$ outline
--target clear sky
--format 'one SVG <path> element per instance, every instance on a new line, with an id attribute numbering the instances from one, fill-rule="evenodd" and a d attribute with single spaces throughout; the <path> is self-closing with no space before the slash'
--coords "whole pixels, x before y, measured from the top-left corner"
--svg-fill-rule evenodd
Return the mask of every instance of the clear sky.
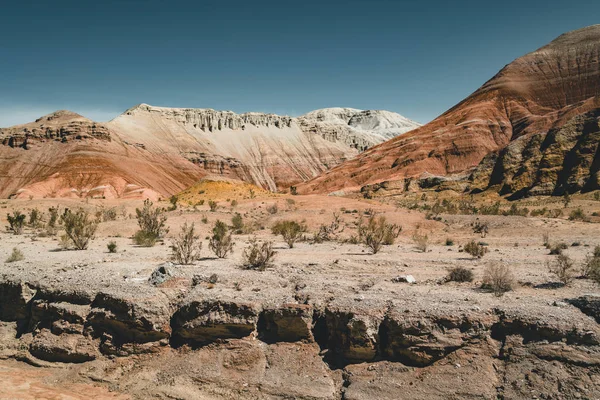
<path id="1" fill-rule="evenodd" d="M 547 43 L 562 33 L 600 22 L 600 0 L 409 1 L 391 0 L 229 0 L 207 1 L 57 0 L 3 1 L 0 10 L 0 127 L 27 122 L 58 109 L 69 109 L 99 121 L 109 120 L 126 109 L 141 102 L 161 106 L 226 109 L 238 112 L 255 111 L 270 112 L 295 116 L 314 109 L 334 106 L 391 110 L 421 122 L 428 122 L 467 96 L 512 60 Z"/>

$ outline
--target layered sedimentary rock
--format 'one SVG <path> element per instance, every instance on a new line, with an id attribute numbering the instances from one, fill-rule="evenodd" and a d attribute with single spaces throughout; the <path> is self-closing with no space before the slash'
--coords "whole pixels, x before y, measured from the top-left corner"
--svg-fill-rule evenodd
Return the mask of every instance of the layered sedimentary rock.
<path id="1" fill-rule="evenodd" d="M 60 111 L 41 118 L 32 123 L 0 130 L 0 196 L 63 197 L 67 196 L 96 197 L 166 196 L 180 191 L 207 174 L 215 174 L 243 180 L 276 191 L 309 179 L 393 135 L 401 134 L 419 125 L 397 114 L 387 112 L 354 110 L 343 118 L 320 120 L 318 112 L 297 118 L 261 113 L 236 114 L 230 111 L 155 107 L 142 104 L 132 108 L 108 123 L 100 124 L 68 111 Z"/>
<path id="2" fill-rule="evenodd" d="M 592 120 L 600 103 L 600 24 L 562 35 L 551 43 L 509 64 L 469 97 L 427 125 L 372 148 L 353 159 L 299 187 L 300 192 L 330 192 L 343 189 L 352 190 L 382 182 L 400 181 L 400 186 L 425 174 L 444 176 L 459 174 L 467 175 L 483 161 L 486 165 L 481 169 L 491 168 L 488 174 L 479 171 L 474 179 L 477 188 L 499 186 L 503 193 L 514 193 L 525 188 L 532 189 L 532 193 L 558 193 L 565 190 L 572 191 L 587 188 L 597 188 L 598 176 L 597 131 Z M 579 150 L 585 161 L 573 166 L 573 160 Z M 512 156 L 522 158 L 527 174 L 520 173 L 521 160 L 509 160 Z M 499 157 L 502 167 L 486 157 Z M 535 160 L 535 153 L 539 153 L 541 166 Z M 519 155 L 521 149 L 532 154 Z M 551 144 L 553 138 L 558 138 L 556 144 Z"/>

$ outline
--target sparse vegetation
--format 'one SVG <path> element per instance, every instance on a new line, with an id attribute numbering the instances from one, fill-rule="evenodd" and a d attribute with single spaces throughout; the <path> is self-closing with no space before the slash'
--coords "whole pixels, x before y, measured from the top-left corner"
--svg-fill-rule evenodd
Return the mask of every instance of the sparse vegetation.
<path id="1" fill-rule="evenodd" d="M 89 243 L 93 238 L 97 228 L 97 222 L 93 220 L 88 212 L 82 209 L 78 209 L 75 213 L 70 210 L 66 210 L 61 217 L 65 231 L 65 235 L 69 238 L 72 245 L 78 250 L 84 250 L 88 248 Z"/>
<path id="2" fill-rule="evenodd" d="M 317 243 L 321 243 L 327 241 L 333 241 L 338 240 L 340 235 L 344 230 L 344 225 L 342 223 L 340 214 L 333 212 L 333 221 L 329 224 L 326 225 L 324 224 L 319 227 L 319 231 L 315 234 L 313 238 L 313 242 Z"/>
<path id="3" fill-rule="evenodd" d="M 29 215 L 29 219 L 27 224 L 32 228 L 39 228 L 42 224 L 42 215 L 40 211 L 36 208 L 34 208 L 30 210 Z"/>
<path id="4" fill-rule="evenodd" d="M 445 245 L 448 246 L 453 246 L 455 243 L 453 239 L 451 238 L 446 238 Z"/>
<path id="5" fill-rule="evenodd" d="M 209 200 L 208 203 L 210 211 L 211 212 L 215 212 L 217 210 L 218 204 L 217 202 L 213 200 Z"/>
<path id="6" fill-rule="evenodd" d="M 235 213 L 231 220 L 232 225 L 232 229 L 234 233 L 239 234 L 243 233 L 244 227 L 244 223 L 243 218 L 240 213 Z"/>
<path id="7" fill-rule="evenodd" d="M 276 223 L 272 228 L 272 233 L 275 235 L 281 235 L 286 243 L 288 244 L 289 248 L 293 248 L 295 243 L 302 238 L 303 233 L 306 232 L 307 227 L 302 223 L 292 220 L 284 220 Z"/>
<path id="8" fill-rule="evenodd" d="M 250 269 L 262 271 L 269 267 L 276 253 L 273 249 L 273 242 L 267 241 L 260 243 L 255 237 L 250 240 L 250 245 L 244 249 L 243 256 L 243 267 L 246 269 Z"/>
<path id="9" fill-rule="evenodd" d="M 576 221 L 586 221 L 587 219 L 586 215 L 581 207 L 579 207 L 569 213 L 569 220 Z"/>
<path id="10" fill-rule="evenodd" d="M 366 215 L 370 216 L 365 224 L 361 217 L 358 226 L 358 233 L 359 241 L 369 248 L 373 254 L 376 254 L 386 242 L 391 244 L 399 236 L 401 229 L 398 225 L 387 223 L 384 216 L 377 217 L 372 210 Z"/>
<path id="11" fill-rule="evenodd" d="M 107 244 L 107 248 L 109 252 L 110 253 L 116 253 L 117 251 L 117 245 L 115 241 L 111 241 Z"/>
<path id="12" fill-rule="evenodd" d="M 227 254 L 231 252 L 233 248 L 234 243 L 233 242 L 231 233 L 230 233 L 226 224 L 219 220 L 217 220 L 212 230 L 213 234 L 209 241 L 209 248 L 220 258 L 226 258 Z"/>
<path id="13" fill-rule="evenodd" d="M 486 222 L 477 221 L 474 225 L 473 228 L 473 232 L 481 235 L 482 238 L 485 238 L 489 232 L 489 224 Z"/>
<path id="14" fill-rule="evenodd" d="M 277 203 L 275 203 L 267 207 L 267 211 L 268 213 L 273 215 L 278 213 L 278 207 Z"/>
<path id="15" fill-rule="evenodd" d="M 458 266 L 460 267 L 455 267 L 449 270 L 447 278 L 448 281 L 463 282 L 472 282 L 474 278 L 474 274 L 472 270 Z"/>
<path id="16" fill-rule="evenodd" d="M 557 258 L 547 264 L 549 272 L 556 276 L 564 285 L 568 285 L 575 277 L 575 266 L 572 260 L 568 256 L 564 254 L 560 254 Z"/>
<path id="17" fill-rule="evenodd" d="M 23 252 L 19 249 L 15 247 L 16 248 L 13 248 L 11 255 L 7 258 L 5 262 L 8 263 L 10 263 L 24 260 L 25 257 L 24 256 Z"/>
<path id="18" fill-rule="evenodd" d="M 156 241 L 169 231 L 165 226 L 167 218 L 164 214 L 165 212 L 164 208 L 153 207 L 153 203 L 148 199 L 146 199 L 142 209 L 136 209 L 136 217 L 140 229 L 134 236 L 134 243 L 140 246 L 147 247 L 151 247 L 155 245 Z"/>
<path id="19" fill-rule="evenodd" d="M 592 254 L 588 256 L 582 268 L 582 276 L 593 280 L 599 284 L 600 284 L 600 246 L 596 246 Z"/>
<path id="20" fill-rule="evenodd" d="M 429 240 L 428 235 L 415 232 L 412 237 L 413 242 L 415 243 L 415 247 L 420 251 L 424 253 L 427 251 L 429 244 Z"/>
<path id="21" fill-rule="evenodd" d="M 510 269 L 506 264 L 494 262 L 487 265 L 484 271 L 482 288 L 490 290 L 498 297 L 502 296 L 504 293 L 513 289 L 514 282 L 514 278 Z"/>
<path id="22" fill-rule="evenodd" d="M 568 245 L 566 243 L 562 242 L 559 242 L 549 246 L 550 253 L 548 254 L 553 255 L 558 255 L 562 254 L 562 251 L 568 249 Z"/>
<path id="23" fill-rule="evenodd" d="M 171 246 L 173 252 L 172 257 L 177 264 L 188 265 L 199 259 L 202 247 L 202 243 L 199 237 L 195 233 L 195 228 L 193 223 L 189 225 L 185 222 L 177 238 L 174 239 Z"/>
<path id="24" fill-rule="evenodd" d="M 481 258 L 484 256 L 487 251 L 486 247 L 484 245 L 473 240 L 469 241 L 464 247 L 464 251 L 469 254 L 474 258 Z"/>
<path id="25" fill-rule="evenodd" d="M 7 213 L 7 220 L 10 226 L 6 229 L 11 232 L 15 235 L 22 235 L 23 229 L 25 223 L 26 215 L 17 210 L 18 211 L 13 211 L 12 215 Z"/>

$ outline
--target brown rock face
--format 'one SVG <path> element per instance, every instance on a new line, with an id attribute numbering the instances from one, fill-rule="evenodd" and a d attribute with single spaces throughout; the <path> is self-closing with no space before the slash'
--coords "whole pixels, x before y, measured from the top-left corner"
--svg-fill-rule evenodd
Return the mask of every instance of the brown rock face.
<path id="1" fill-rule="evenodd" d="M 515 184 L 504 174 L 478 172 L 476 188 L 487 187 L 500 184 L 503 191 L 513 193 L 526 187 L 539 187 L 542 193 L 552 193 L 566 189 L 573 190 L 597 186 L 598 179 L 597 130 L 589 126 L 595 114 L 586 114 L 600 107 L 600 24 L 565 34 L 549 44 L 511 63 L 469 97 L 430 123 L 407 134 L 399 136 L 369 150 L 299 187 L 300 193 L 329 192 L 344 189 L 354 189 L 386 181 L 406 181 L 426 173 L 437 175 L 449 175 L 469 172 L 488 156 L 503 151 L 504 164 L 512 157 L 527 159 L 527 164 L 536 165 L 530 168 L 530 176 Z M 530 149 L 544 160 L 540 166 L 528 155 L 520 154 L 521 149 L 525 151 Z M 573 151 L 586 155 L 584 161 L 573 166 Z M 570 134 L 560 129 L 566 124 L 577 125 Z M 507 163 L 517 170 L 521 166 L 520 161 Z M 486 159 L 487 164 L 496 169 L 494 160 Z M 555 145 L 549 144 L 553 137 L 558 141 Z M 576 117 L 589 123 L 573 121 Z M 542 176 L 536 178 L 539 169 Z M 514 147 L 506 149 L 512 142 Z"/>
<path id="2" fill-rule="evenodd" d="M 317 121 L 314 115 L 308 114 L 301 119 L 262 113 L 237 114 L 227 111 L 155 107 L 142 104 L 128 110 L 120 116 L 105 124 L 96 123 L 74 113 L 60 111 L 41 118 L 34 122 L 0 130 L 0 197 L 16 196 L 53 197 L 158 197 L 178 193 L 203 177 L 215 174 L 246 181 L 273 191 L 284 189 L 311 178 L 356 155 L 362 150 L 419 125 L 391 112 L 354 110 L 344 119 L 331 110 L 324 110 L 320 113 L 331 119 Z"/>

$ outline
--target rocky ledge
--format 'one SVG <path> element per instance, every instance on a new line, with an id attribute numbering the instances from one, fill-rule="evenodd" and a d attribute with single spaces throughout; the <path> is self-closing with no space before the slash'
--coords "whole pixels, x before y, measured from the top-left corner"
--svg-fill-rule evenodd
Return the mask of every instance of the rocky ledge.
<path id="1" fill-rule="evenodd" d="M 162 369 L 158 374 L 169 374 L 170 369 L 187 365 L 171 383 L 186 377 L 236 394 L 249 390 L 248 383 L 256 390 L 256 397 L 284 394 L 296 398 L 341 398 L 346 399 L 395 398 L 400 391 L 413 390 L 406 398 L 448 398 L 453 396 L 475 398 L 597 398 L 600 394 L 600 334 L 599 319 L 600 297 L 588 296 L 565 300 L 564 306 L 581 313 L 570 320 L 567 312 L 554 316 L 531 313 L 525 308 L 462 309 L 442 307 L 426 312 L 391 302 L 385 307 L 372 307 L 368 304 L 351 308 L 318 302 L 269 304 L 252 299 L 215 298 L 193 290 L 184 296 L 169 297 L 160 289 L 149 284 L 134 295 L 116 294 L 112 291 L 68 290 L 4 278 L 0 283 L 0 356 L 16 358 L 37 365 L 46 363 L 81 364 L 102 360 L 135 358 L 136 365 Z M 197 371 L 191 359 L 205 357 L 206 370 Z M 273 384 L 273 373 L 278 373 L 280 384 Z M 316 379 L 314 385 L 303 381 L 309 377 Z M 235 372 L 236 380 L 226 375 Z"/>

